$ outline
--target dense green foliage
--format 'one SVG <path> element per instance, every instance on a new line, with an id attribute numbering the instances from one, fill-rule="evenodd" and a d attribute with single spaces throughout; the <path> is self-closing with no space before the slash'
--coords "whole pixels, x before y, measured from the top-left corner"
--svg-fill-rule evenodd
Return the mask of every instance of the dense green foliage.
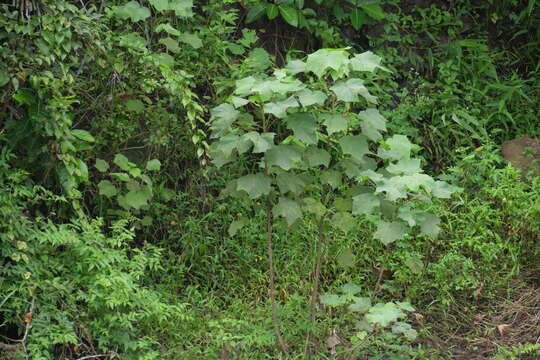
<path id="1" fill-rule="evenodd" d="M 0 359 L 454 359 L 456 346 L 477 352 L 477 343 L 463 345 L 462 339 L 486 336 L 475 330 L 478 315 L 502 297 L 510 302 L 520 288 L 540 287 L 540 178 L 525 179 L 500 156 L 500 143 L 521 136 L 540 137 L 540 3 L 536 1 L 306 0 L 117 0 L 111 1 L 17 0 L 0 3 L 0 224 Z M 487 359 L 533 359 L 540 354 L 538 320 L 525 333 L 513 328 L 513 338 L 492 322 Z"/>

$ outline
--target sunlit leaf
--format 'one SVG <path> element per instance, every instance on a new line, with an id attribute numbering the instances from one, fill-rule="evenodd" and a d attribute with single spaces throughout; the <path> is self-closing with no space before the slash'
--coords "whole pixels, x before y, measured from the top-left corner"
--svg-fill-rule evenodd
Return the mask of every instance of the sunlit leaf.
<path id="1" fill-rule="evenodd" d="M 337 72 L 343 71 L 343 68 L 347 66 L 349 62 L 348 57 L 349 55 L 347 51 L 343 50 L 320 49 L 317 51 L 309 55 L 306 62 L 305 71 L 308 72 L 310 71 L 316 74 L 319 78 L 323 76 L 327 69 L 331 69 Z"/>
<path id="2" fill-rule="evenodd" d="M 371 95 L 361 79 L 354 78 L 346 81 L 339 82 L 334 85 L 330 88 L 336 95 L 337 99 L 346 102 L 355 102 L 359 101 L 358 94 L 365 98 L 367 102 L 373 103 L 377 103 L 377 98 Z"/>
<path id="3" fill-rule="evenodd" d="M 380 303 L 375 305 L 369 309 L 368 314 L 366 314 L 365 319 L 369 322 L 377 324 L 381 326 L 381 327 L 385 327 L 398 320 L 407 316 L 400 308 L 398 308 L 395 304 L 390 302 L 391 303 L 382 304 Z"/>
<path id="4" fill-rule="evenodd" d="M 370 140 L 377 141 L 382 138 L 381 132 L 386 132 L 386 119 L 381 115 L 377 109 L 371 108 L 361 112 L 357 115 L 362 119 L 361 126 L 362 130 L 362 134 L 369 138 Z"/>

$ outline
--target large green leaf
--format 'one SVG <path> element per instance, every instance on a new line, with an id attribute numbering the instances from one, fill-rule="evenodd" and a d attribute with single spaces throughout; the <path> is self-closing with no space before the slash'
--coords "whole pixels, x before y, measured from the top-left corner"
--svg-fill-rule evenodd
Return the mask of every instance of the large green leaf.
<path id="1" fill-rule="evenodd" d="M 302 216 L 302 211 L 300 205 L 295 201 L 291 199 L 284 197 L 280 197 L 278 203 L 273 208 L 273 213 L 275 217 L 279 216 L 284 217 L 286 221 L 289 226 L 293 224 L 296 220 Z"/>
<path id="2" fill-rule="evenodd" d="M 130 1 L 122 6 L 116 7 L 115 15 L 120 18 L 125 19 L 130 18 L 134 22 L 136 22 L 147 19 L 151 14 L 149 9 L 140 5 L 137 1 Z"/>
<path id="3" fill-rule="evenodd" d="M 421 170 L 420 163 L 420 159 L 402 158 L 396 163 L 389 164 L 386 169 L 389 173 L 396 174 L 400 174 L 411 175 L 419 173 Z"/>
<path id="4" fill-rule="evenodd" d="M 405 180 L 404 180 L 402 176 L 396 176 L 389 178 L 383 178 L 379 184 L 378 182 L 375 193 L 386 193 L 387 199 L 391 201 L 395 201 L 399 199 L 403 199 L 407 198 L 407 190 L 406 192 L 407 184 Z"/>
<path id="5" fill-rule="evenodd" d="M 352 214 L 357 215 L 361 214 L 368 215 L 372 214 L 376 208 L 380 206 L 380 201 L 378 197 L 372 193 L 365 193 L 356 196 L 352 198 L 353 202 L 352 203 Z"/>
<path id="6" fill-rule="evenodd" d="M 290 6 L 279 5 L 279 11 L 283 19 L 290 25 L 294 27 L 298 27 L 298 23 L 299 19 L 298 14 L 298 10 Z"/>
<path id="7" fill-rule="evenodd" d="M 265 113 L 269 113 L 272 114 L 278 118 L 284 118 L 287 114 L 287 110 L 290 108 L 298 107 L 299 105 L 296 99 L 292 95 L 284 101 L 265 103 L 263 108 Z"/>
<path id="8" fill-rule="evenodd" d="M 362 130 L 362 134 L 366 136 L 371 140 L 376 141 L 381 140 L 382 136 L 380 132 L 386 132 L 386 119 L 381 115 L 377 109 L 371 108 L 361 112 L 357 115 L 362 119 L 361 126 Z"/>
<path id="9" fill-rule="evenodd" d="M 231 104 L 225 103 L 216 107 L 211 110 L 211 117 L 213 121 L 218 120 L 226 120 L 231 122 L 237 119 L 240 114 L 240 111 L 236 110 Z"/>
<path id="10" fill-rule="evenodd" d="M 193 4 L 193 0 L 169 0 L 171 9 L 175 11 L 175 15 L 178 17 L 182 18 L 186 18 L 193 17 L 193 10 L 192 12 Z"/>
<path id="11" fill-rule="evenodd" d="M 343 153 L 347 154 L 352 156 L 358 160 L 363 161 L 363 156 L 370 153 L 369 148 L 368 142 L 366 137 L 362 135 L 357 135 L 353 136 L 349 135 L 341 138 L 339 142 L 341 146 Z"/>
<path id="12" fill-rule="evenodd" d="M 330 88 L 336 95 L 337 99 L 346 102 L 355 102 L 359 101 L 358 94 L 365 98 L 368 102 L 373 103 L 377 103 L 377 98 L 371 95 L 368 90 L 364 85 L 363 80 L 357 78 L 353 78 L 346 81 L 339 82 L 334 85 Z"/>
<path id="13" fill-rule="evenodd" d="M 287 127 L 294 132 L 294 137 L 308 145 L 317 143 L 317 136 L 316 131 L 318 127 L 316 119 L 312 115 L 308 113 L 297 113 L 287 116 L 286 121 Z"/>
<path id="14" fill-rule="evenodd" d="M 308 163 L 310 167 L 324 166 L 328 168 L 331 158 L 331 156 L 326 150 L 318 148 L 314 146 L 310 146 L 305 152 L 305 156 Z"/>
<path id="15" fill-rule="evenodd" d="M 432 193 L 434 197 L 446 199 L 450 198 L 453 192 L 453 189 L 451 185 L 443 181 L 435 181 L 434 188 L 433 186 Z"/>
<path id="16" fill-rule="evenodd" d="M 130 191 L 123 196 L 119 196 L 118 199 L 119 203 L 125 208 L 130 208 L 139 209 L 144 206 L 148 204 L 148 199 L 149 201 L 151 197 L 151 193 L 146 188 L 141 190 L 134 190 Z"/>
<path id="17" fill-rule="evenodd" d="M 428 213 L 422 213 L 420 217 L 418 222 L 420 226 L 422 233 L 427 235 L 433 238 L 437 237 L 440 231 L 440 227 L 439 226 L 440 222 L 440 218 L 432 214 Z"/>
<path id="18" fill-rule="evenodd" d="M 324 105 L 325 102 L 327 98 L 326 94 L 319 90 L 313 91 L 309 89 L 303 89 L 297 93 L 297 95 L 302 106 L 306 107 L 308 106 L 317 104 L 318 105 Z"/>
<path id="19" fill-rule="evenodd" d="M 268 164 L 268 166 L 278 166 L 287 171 L 294 167 L 296 163 L 301 161 L 301 153 L 295 147 L 288 145 L 279 145 L 272 148 L 267 151 L 265 156 Z"/>
<path id="20" fill-rule="evenodd" d="M 271 185 L 272 181 L 269 177 L 261 173 L 256 173 L 258 174 L 253 174 L 244 176 L 238 179 L 236 183 L 237 189 L 239 191 L 244 191 L 248 194 L 251 199 L 255 199 L 260 197 L 260 196 L 269 194 L 271 189 Z"/>
<path id="21" fill-rule="evenodd" d="M 156 171 L 160 170 L 161 166 L 161 162 L 157 159 L 153 159 L 149 161 L 148 160 L 146 167 L 147 170 L 150 171 Z"/>
<path id="22" fill-rule="evenodd" d="M 253 153 L 264 153 L 273 146 L 273 140 L 275 136 L 275 133 L 263 133 L 261 134 L 257 132 L 250 132 L 243 135 L 244 138 L 252 142 L 254 147 L 253 149 Z"/>
<path id="23" fill-rule="evenodd" d="M 343 73 L 344 69 L 349 63 L 348 57 L 349 55 L 347 51 L 339 49 L 321 49 L 309 55 L 306 62 L 305 71 L 308 72 L 310 71 L 316 74 L 319 78 L 322 77 L 329 68 L 339 73 Z"/>
<path id="24" fill-rule="evenodd" d="M 356 262 L 356 258 L 351 248 L 346 248 L 339 253 L 336 259 L 337 262 L 339 266 L 346 268 L 354 266 Z"/>
<path id="25" fill-rule="evenodd" d="M 328 135 L 332 135 L 334 133 L 347 130 L 348 126 L 348 122 L 346 118 L 339 114 L 322 114 L 318 117 L 323 120 L 323 125 L 326 125 Z"/>
<path id="26" fill-rule="evenodd" d="M 297 175 L 285 172 L 279 174 L 276 178 L 276 182 L 282 194 L 287 194 L 285 193 L 290 192 L 293 194 L 297 195 L 303 192 L 305 187 L 307 184 L 305 180 L 301 177 Z"/>
<path id="27" fill-rule="evenodd" d="M 408 229 L 402 222 L 396 221 L 390 222 L 386 222 L 382 221 L 377 225 L 377 229 L 373 236 L 374 238 L 380 240 L 385 246 L 397 240 L 403 239 L 406 234 Z"/>
<path id="28" fill-rule="evenodd" d="M 330 185 L 333 189 L 335 189 L 340 186 L 341 186 L 342 182 L 342 176 L 340 172 L 335 170 L 329 170 L 321 173 L 321 183 Z"/>
<path id="29" fill-rule="evenodd" d="M 382 58 L 369 51 L 363 53 L 355 55 L 350 61 L 351 66 L 354 71 L 359 71 L 372 72 L 376 69 L 379 68 L 383 70 L 390 71 L 380 65 Z"/>

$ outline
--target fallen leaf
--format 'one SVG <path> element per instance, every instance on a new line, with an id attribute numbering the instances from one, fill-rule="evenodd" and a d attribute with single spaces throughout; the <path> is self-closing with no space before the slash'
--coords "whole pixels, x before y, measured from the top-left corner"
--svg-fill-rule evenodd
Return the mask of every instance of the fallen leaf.
<path id="1" fill-rule="evenodd" d="M 32 319 L 32 313 L 25 313 L 23 316 L 23 321 L 26 323 L 31 323 Z"/>
<path id="2" fill-rule="evenodd" d="M 504 336 L 505 332 L 509 327 L 510 329 L 510 325 L 508 324 L 501 324 L 497 326 L 497 330 L 498 330 L 500 335 L 503 336 Z"/>

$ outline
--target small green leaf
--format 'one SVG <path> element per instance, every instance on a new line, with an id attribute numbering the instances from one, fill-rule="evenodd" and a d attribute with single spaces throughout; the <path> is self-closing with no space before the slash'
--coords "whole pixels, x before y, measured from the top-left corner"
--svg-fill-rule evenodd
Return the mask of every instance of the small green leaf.
<path id="1" fill-rule="evenodd" d="M 152 171 L 156 171 L 160 170 L 161 166 L 161 162 L 157 159 L 153 159 L 149 161 L 148 160 L 146 167 L 147 170 Z"/>
<path id="2" fill-rule="evenodd" d="M 365 12 L 360 8 L 354 8 L 351 13 L 350 15 L 351 25 L 352 25 L 354 29 L 358 31 L 361 27 L 362 25 L 366 24 L 367 20 L 367 18 Z"/>
<path id="3" fill-rule="evenodd" d="M 380 201 L 378 197 L 372 193 L 365 193 L 356 196 L 352 198 L 353 202 L 352 203 L 352 214 L 357 215 L 361 214 L 368 215 L 372 214 L 376 208 L 380 207 Z"/>
<path id="4" fill-rule="evenodd" d="M 178 37 L 179 41 L 180 41 L 191 46 L 195 49 L 200 49 L 203 45 L 202 41 L 197 35 L 189 33 L 183 33 Z"/>
<path id="5" fill-rule="evenodd" d="M 163 23 L 159 25 L 158 25 L 155 30 L 156 33 L 159 33 L 163 31 L 171 35 L 178 36 L 182 33 L 170 25 L 170 23 Z"/>
<path id="6" fill-rule="evenodd" d="M 103 180 L 98 183 L 98 186 L 99 194 L 108 197 L 106 198 L 110 198 L 118 193 L 116 188 L 110 181 L 106 180 Z"/>
<path id="7" fill-rule="evenodd" d="M 360 95 L 366 99 L 370 103 L 377 103 L 377 98 L 371 95 L 368 90 L 364 85 L 363 80 L 355 78 L 353 78 L 346 81 L 339 82 L 334 85 L 330 88 L 336 95 L 337 99 L 346 102 L 355 102 L 359 101 L 358 95 Z"/>
<path id="8" fill-rule="evenodd" d="M 380 5 L 376 3 L 372 3 L 370 4 L 366 4 L 360 5 L 363 10 L 372 18 L 376 20 L 380 20 L 385 19 L 386 15 Z"/>
<path id="9" fill-rule="evenodd" d="M 96 161 L 95 165 L 96 169 L 101 172 L 106 172 L 109 168 L 109 163 L 102 159 L 97 158 Z"/>
<path id="10" fill-rule="evenodd" d="M 354 252 L 349 248 L 342 250 L 337 257 L 337 261 L 338 265 L 339 265 L 346 268 L 354 266 L 356 262 Z"/>
<path id="11" fill-rule="evenodd" d="M 312 198 L 305 198 L 303 199 L 304 205 L 303 207 L 306 212 L 313 214 L 316 218 L 320 218 L 325 215 L 325 214 L 327 210 L 325 206 L 319 201 Z"/>
<path id="12" fill-rule="evenodd" d="M 290 25 L 294 27 L 298 27 L 298 13 L 297 9 L 294 8 L 289 6 L 285 6 L 279 5 L 279 11 L 283 19 Z"/>
<path id="13" fill-rule="evenodd" d="M 422 261 L 419 257 L 412 255 L 408 256 L 405 260 L 405 265 L 410 269 L 413 274 L 417 275 L 421 273 L 424 267 L 424 265 Z"/>
<path id="14" fill-rule="evenodd" d="M 131 180 L 130 176 L 126 173 L 110 173 L 110 177 L 111 176 L 116 179 L 125 182 L 130 182 Z"/>
<path id="15" fill-rule="evenodd" d="M 273 211 L 274 217 L 281 216 L 285 218 L 288 225 L 291 226 L 296 220 L 302 216 L 301 206 L 295 201 L 285 197 L 280 197 L 278 203 L 273 207 Z"/>
<path id="16" fill-rule="evenodd" d="M 179 42 L 169 37 L 164 37 L 166 38 L 161 38 L 158 42 L 161 44 L 165 45 L 169 51 L 171 51 L 175 53 L 177 53 L 180 51 Z"/>
<path id="17" fill-rule="evenodd" d="M 363 156 L 370 153 L 369 148 L 368 142 L 366 137 L 362 135 L 358 135 L 354 136 L 345 136 L 339 140 L 343 153 L 350 155 L 354 158 L 360 161 L 363 161 Z"/>
<path id="18" fill-rule="evenodd" d="M 320 296 L 320 302 L 325 305 L 331 307 L 337 307 L 345 304 L 346 300 L 346 299 L 336 294 L 325 294 Z"/>
<path id="19" fill-rule="evenodd" d="M 128 158 L 121 154 L 116 154 L 114 159 L 113 162 L 123 170 L 125 171 L 129 171 L 131 167 L 132 163 L 129 162 Z"/>
<path id="20" fill-rule="evenodd" d="M 267 51 L 261 48 L 254 48 L 250 53 L 246 61 L 249 67 L 255 71 L 262 72 L 272 65 L 272 62 L 269 55 Z"/>
<path id="21" fill-rule="evenodd" d="M 130 99 L 125 104 L 128 111 L 132 112 L 139 113 L 143 112 L 145 110 L 145 106 L 144 105 L 140 100 Z"/>
<path id="22" fill-rule="evenodd" d="M 377 304 L 371 308 L 366 315 L 365 318 L 368 322 L 379 324 L 382 328 L 386 327 L 392 323 L 397 321 L 398 319 L 406 317 L 406 314 L 399 308 L 395 304 L 390 302 L 391 303 L 381 304 L 382 303 Z"/>
<path id="23" fill-rule="evenodd" d="M 241 107 L 249 103 L 249 101 L 245 99 L 240 97 L 232 96 L 231 99 L 234 107 L 237 108 Z"/>
<path id="24" fill-rule="evenodd" d="M 71 134 L 77 138 L 84 141 L 89 142 L 95 142 L 95 140 L 93 136 L 87 131 L 79 129 L 74 129 L 76 130 L 71 130 Z"/>
<path id="25" fill-rule="evenodd" d="M 317 138 L 316 131 L 318 127 L 317 123 L 315 119 L 311 114 L 305 113 L 296 113 L 288 116 L 285 120 L 288 128 L 294 132 L 294 137 L 308 145 L 317 143 Z"/>
<path id="26" fill-rule="evenodd" d="M 391 222 L 386 222 L 382 221 L 377 225 L 377 229 L 373 236 L 376 239 L 380 240 L 384 245 L 388 245 L 394 241 L 403 239 L 407 232 L 408 228 L 402 223 L 397 221 Z"/>
<path id="27" fill-rule="evenodd" d="M 332 225 L 346 233 L 347 233 L 353 229 L 356 224 L 356 221 L 354 217 L 348 212 L 337 212 L 332 218 Z"/>
<path id="28" fill-rule="evenodd" d="M 265 4 L 257 4 L 257 5 L 250 7 L 250 8 L 247 15 L 246 16 L 246 23 L 248 24 L 253 22 L 257 20 L 265 13 L 267 5 Z"/>
<path id="29" fill-rule="evenodd" d="M 318 117 L 323 120 L 323 125 L 326 125 L 328 135 L 331 135 L 337 132 L 344 131 L 348 129 L 348 123 L 346 118 L 341 115 L 337 114 L 323 114 Z"/>
<path id="30" fill-rule="evenodd" d="M 236 235 L 238 231 L 246 225 L 249 224 L 249 219 L 245 217 L 242 217 L 237 220 L 233 221 L 229 226 L 228 231 L 229 236 L 232 237 Z"/>
<path id="31" fill-rule="evenodd" d="M 261 173 L 256 173 L 258 174 L 247 175 L 240 178 L 236 181 L 238 191 L 244 191 L 248 194 L 251 199 L 255 199 L 260 197 L 260 196 L 269 194 L 271 187 L 271 179 L 267 176 Z"/>
<path id="32" fill-rule="evenodd" d="M 352 312 L 357 312 L 364 313 L 368 312 L 372 305 L 371 304 L 371 299 L 368 297 L 359 297 L 354 299 L 356 300 L 350 305 L 349 304 L 348 310 Z"/>
<path id="33" fill-rule="evenodd" d="M 265 157 L 269 166 L 278 166 L 287 171 L 294 167 L 296 163 L 301 161 L 301 154 L 295 147 L 288 145 L 279 145 L 270 149 L 266 152 Z"/>
<path id="34" fill-rule="evenodd" d="M 266 9 L 266 14 L 269 20 L 272 20 L 277 17 L 279 13 L 279 9 L 277 5 L 273 4 L 267 4 Z"/>
<path id="35" fill-rule="evenodd" d="M 341 287 L 341 291 L 345 294 L 350 295 L 354 295 L 358 293 L 362 290 L 358 285 L 351 283 L 347 283 Z"/>
<path id="36" fill-rule="evenodd" d="M 157 11 L 162 12 L 167 10 L 171 10 L 169 0 L 149 0 L 150 4 L 154 6 Z"/>

